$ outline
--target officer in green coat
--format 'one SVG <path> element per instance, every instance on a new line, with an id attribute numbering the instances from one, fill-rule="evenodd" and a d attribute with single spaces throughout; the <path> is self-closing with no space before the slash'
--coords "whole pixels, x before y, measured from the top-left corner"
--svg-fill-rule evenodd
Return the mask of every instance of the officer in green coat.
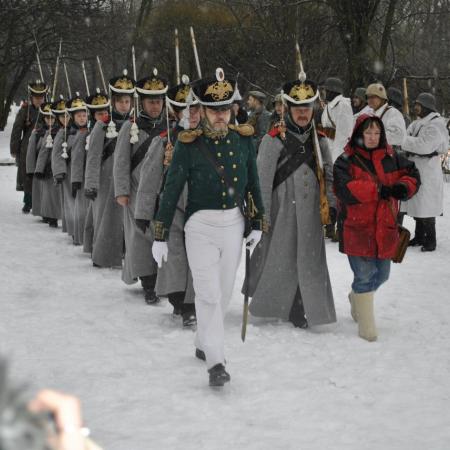
<path id="1" fill-rule="evenodd" d="M 229 125 L 232 103 L 239 95 L 235 81 L 224 77 L 223 69 L 217 69 L 215 77 L 198 80 L 192 86 L 192 95 L 201 105 L 202 122 L 198 129 L 182 131 L 178 136 L 156 219 L 153 224 L 155 241 L 152 249 L 154 258 L 160 267 L 171 256 L 166 241 L 171 238 L 169 233 L 179 197 L 186 183 L 188 187 L 188 197 L 185 215 L 185 235 L 187 256 L 193 279 L 197 316 L 196 357 L 206 360 L 210 386 L 222 386 L 231 379 L 225 368 L 224 341 L 224 315 L 231 297 L 237 271 L 241 257 L 244 232 L 244 216 L 240 207 L 244 198 L 249 198 L 248 208 L 252 213 L 250 233 L 247 238 L 247 244 L 251 249 L 259 242 L 264 226 L 264 210 L 262 202 L 256 165 L 255 151 L 252 139 L 254 128 L 248 125 Z"/>
<path id="2" fill-rule="evenodd" d="M 26 157 L 28 144 L 32 131 L 35 127 L 40 128 L 43 124 L 43 120 L 39 113 L 39 108 L 44 102 L 48 87 L 42 80 L 28 83 L 29 101 L 23 102 L 16 116 L 11 133 L 10 146 L 10 155 L 16 159 L 17 173 L 16 190 L 25 192 L 23 200 L 24 205 L 22 209 L 23 213 L 30 213 L 32 205 L 32 177 L 27 177 L 26 168 Z"/>

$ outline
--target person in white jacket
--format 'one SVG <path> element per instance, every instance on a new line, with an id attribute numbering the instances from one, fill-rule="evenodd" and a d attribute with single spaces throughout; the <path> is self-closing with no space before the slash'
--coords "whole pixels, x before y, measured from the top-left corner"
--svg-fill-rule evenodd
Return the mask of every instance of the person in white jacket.
<path id="1" fill-rule="evenodd" d="M 366 87 L 357 87 L 353 93 L 351 101 L 352 101 L 352 108 L 355 121 L 357 117 L 363 114 L 373 114 L 373 110 L 367 105 L 366 91 Z"/>
<path id="2" fill-rule="evenodd" d="M 448 152 L 448 134 L 445 121 L 436 110 L 436 99 L 431 93 L 421 93 L 415 101 L 414 111 L 418 119 L 412 122 L 407 131 L 407 136 L 402 146 L 408 158 L 414 162 L 420 173 L 421 185 L 417 195 L 402 204 L 402 210 L 415 219 L 416 223 L 414 238 L 410 242 L 410 246 L 421 246 L 421 250 L 425 252 L 436 250 L 436 241 L 435 218 L 443 214 L 443 179 L 441 165 L 441 155 Z"/>
<path id="3" fill-rule="evenodd" d="M 343 82 L 338 78 L 330 77 L 325 82 L 323 87 L 325 91 L 325 106 L 322 113 L 320 126 L 316 128 L 326 135 L 333 163 L 343 151 L 353 131 L 354 121 L 353 112 L 350 99 L 343 96 Z M 336 233 L 336 223 L 337 213 L 335 208 L 330 207 L 329 215 L 331 223 L 326 226 L 326 237 L 331 239 L 334 243 L 339 241 Z"/>
<path id="4" fill-rule="evenodd" d="M 367 88 L 366 93 L 368 105 L 372 108 L 374 114 L 382 120 L 385 130 L 388 144 L 394 147 L 395 150 L 399 150 L 406 136 L 406 127 L 403 115 L 399 110 L 393 107 L 388 104 L 388 98 L 385 87 L 379 83 L 372 83 Z"/>

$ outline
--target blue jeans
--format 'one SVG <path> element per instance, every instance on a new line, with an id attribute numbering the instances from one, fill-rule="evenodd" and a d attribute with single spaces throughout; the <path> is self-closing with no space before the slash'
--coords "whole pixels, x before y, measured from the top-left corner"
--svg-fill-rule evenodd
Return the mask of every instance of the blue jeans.
<path id="1" fill-rule="evenodd" d="M 348 255 L 349 262 L 354 275 L 354 279 L 352 284 L 352 288 L 355 293 L 362 293 L 376 291 L 384 282 L 388 280 L 390 271 L 390 265 L 391 261 L 388 259 L 381 259 L 365 257 L 353 256 Z"/>

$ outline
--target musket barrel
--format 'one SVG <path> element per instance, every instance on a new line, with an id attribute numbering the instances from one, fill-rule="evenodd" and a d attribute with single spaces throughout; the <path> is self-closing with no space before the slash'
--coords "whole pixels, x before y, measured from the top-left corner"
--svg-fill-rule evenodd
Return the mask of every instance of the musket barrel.
<path id="1" fill-rule="evenodd" d="M 107 89 L 104 76 L 100 59 L 98 55 L 96 57 L 99 69 L 100 74 L 101 76 L 103 87 L 105 94 L 107 91 Z"/>
<path id="2" fill-rule="evenodd" d="M 89 87 L 86 73 L 84 60 L 82 60 L 82 69 L 84 77 L 86 88 L 86 92 L 89 97 L 90 94 Z"/>
<path id="3" fill-rule="evenodd" d="M 67 89 L 68 89 L 68 93 L 70 98 L 72 97 L 71 89 L 69 80 L 68 73 L 65 61 L 64 64 L 63 63 L 65 73 Z"/>
<path id="4" fill-rule="evenodd" d="M 202 78 L 202 75 L 200 65 L 197 48 L 195 38 L 194 30 L 192 26 L 190 28 L 191 39 L 194 53 L 197 70 L 197 71 L 199 78 Z"/>
<path id="5" fill-rule="evenodd" d="M 180 67 L 179 48 L 179 42 L 178 31 L 179 30 L 175 29 L 175 53 L 176 67 L 176 71 L 177 85 L 180 84 L 181 81 L 180 76 Z"/>

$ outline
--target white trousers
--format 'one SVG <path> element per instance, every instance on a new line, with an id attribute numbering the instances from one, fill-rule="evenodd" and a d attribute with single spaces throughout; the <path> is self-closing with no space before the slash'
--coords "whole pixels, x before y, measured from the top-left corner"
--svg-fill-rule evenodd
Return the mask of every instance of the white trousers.
<path id="1" fill-rule="evenodd" d="M 196 347 L 205 352 L 208 369 L 219 363 L 224 364 L 224 316 L 232 295 L 236 274 L 240 261 L 242 250 L 244 226 L 244 221 L 238 207 L 230 210 L 202 210 L 195 213 L 191 216 L 185 226 L 186 248 L 189 265 L 192 273 L 195 293 L 195 300 L 197 319 Z"/>

